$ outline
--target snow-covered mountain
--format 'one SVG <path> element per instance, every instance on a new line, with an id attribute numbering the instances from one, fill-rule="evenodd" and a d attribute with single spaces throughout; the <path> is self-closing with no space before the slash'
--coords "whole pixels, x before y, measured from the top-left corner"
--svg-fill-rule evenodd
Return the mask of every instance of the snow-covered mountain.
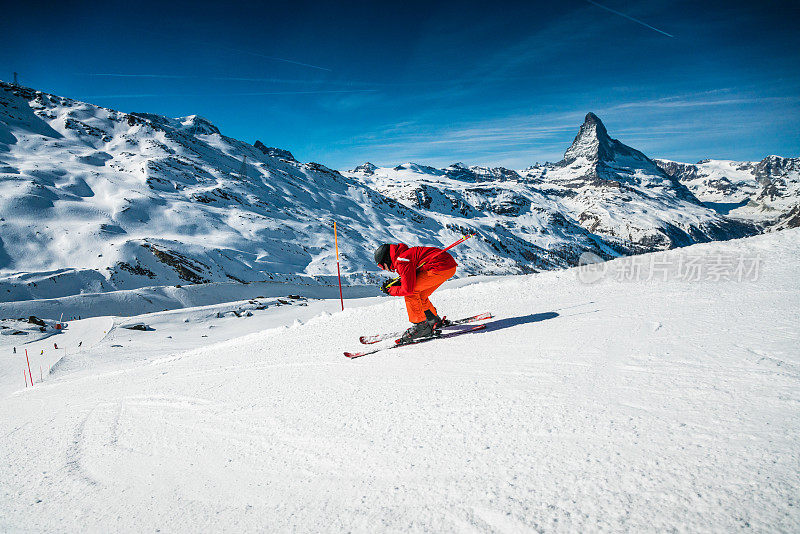
<path id="1" fill-rule="evenodd" d="M 297 275 L 324 276 L 336 273 L 331 221 L 337 220 L 343 269 L 354 280 L 371 262 L 373 248 L 382 241 L 400 239 L 410 242 L 433 243 L 457 238 L 459 234 L 320 164 L 297 162 L 288 151 L 245 143 L 225 136 L 208 120 L 195 116 L 173 119 L 142 113 L 124 113 L 7 84 L 0 84 L 0 270 L 0 300 L 15 300 L 166 284 L 297 279 Z"/>
<path id="2" fill-rule="evenodd" d="M 769 230 L 774 230 L 800 226 L 800 158 L 788 158 L 772 155 L 758 162 L 745 162 L 722 160 L 704 160 L 694 164 L 681 163 L 667 160 L 655 160 L 659 167 L 688 187 L 706 205 L 730 217 L 755 222 Z"/>
<path id="3" fill-rule="evenodd" d="M 410 163 L 392 168 L 377 168 L 368 162 L 346 174 L 359 178 L 383 194 L 444 223 L 480 229 L 482 235 L 495 234 L 502 238 L 493 246 L 507 248 L 511 269 L 524 264 L 519 258 L 538 268 L 550 268 L 574 264 L 576 254 L 589 249 L 607 257 L 645 251 L 673 248 L 699 242 L 739 237 L 754 232 L 752 226 L 729 220 L 703 205 L 684 185 L 663 171 L 642 153 L 610 137 L 599 118 L 590 112 L 562 162 L 536 166 L 520 171 L 501 168 L 468 167 L 460 163 L 441 169 Z"/>
<path id="4" fill-rule="evenodd" d="M 523 171 L 453 165 L 443 170 L 414 163 L 386 169 L 367 164 L 343 174 L 316 163 L 299 163 L 289 151 L 241 141 L 223 135 L 212 123 L 196 115 L 174 119 L 146 113 L 125 113 L 0 82 L 0 300 L 10 301 L 168 284 L 269 280 L 330 284 L 336 271 L 331 222 L 337 220 L 343 273 L 351 283 L 375 280 L 372 251 L 379 242 L 402 240 L 410 244 L 442 245 L 452 242 L 465 232 L 476 231 L 478 236 L 457 249 L 461 275 L 522 273 L 574 265 L 582 252 L 591 251 L 605 258 L 753 234 L 753 225 L 732 221 L 700 203 L 690 191 L 640 152 L 610 138 L 600 120 L 590 113 L 562 162 L 532 167 Z"/>

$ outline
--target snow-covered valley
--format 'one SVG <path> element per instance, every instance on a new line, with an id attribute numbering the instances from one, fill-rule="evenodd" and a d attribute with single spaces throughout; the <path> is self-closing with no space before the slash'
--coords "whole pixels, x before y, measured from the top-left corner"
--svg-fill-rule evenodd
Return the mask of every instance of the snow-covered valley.
<path id="1" fill-rule="evenodd" d="M 0 417 L 0 531 L 354 531 L 468 532 L 717 531 L 793 532 L 800 529 L 800 447 L 796 436 L 800 423 L 800 228 L 743 239 L 712 243 L 620 259 L 583 268 L 453 283 L 433 295 L 439 309 L 453 318 L 492 310 L 486 331 L 347 360 L 341 352 L 358 348 L 360 334 L 395 330 L 406 322 L 401 300 L 382 297 L 347 300 L 343 313 L 337 300 L 250 299 L 227 305 L 209 305 L 125 318 L 99 317 L 71 322 L 63 333 L 30 344 L 31 367 L 38 367 L 38 349 L 57 345 L 66 352 L 50 374 L 26 389 L 21 375 L 25 366 L 19 336 L 0 336 L 3 372 Z M 121 326 L 144 322 L 152 330 L 134 331 Z"/>

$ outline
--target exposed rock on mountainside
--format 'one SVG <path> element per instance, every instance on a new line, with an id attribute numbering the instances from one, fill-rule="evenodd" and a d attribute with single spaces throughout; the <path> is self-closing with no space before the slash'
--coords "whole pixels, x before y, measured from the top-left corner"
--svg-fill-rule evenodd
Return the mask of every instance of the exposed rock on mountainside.
<path id="1" fill-rule="evenodd" d="M 254 144 L 254 147 L 259 150 L 263 153 L 269 156 L 277 157 L 287 159 L 293 161 L 297 161 L 294 157 L 290 151 L 272 147 L 268 147 L 264 145 L 261 141 L 257 140 Z"/>
<path id="2" fill-rule="evenodd" d="M 567 165 L 572 164 L 582 158 L 591 163 L 613 162 L 618 155 L 627 156 L 645 163 L 649 159 L 641 153 L 615 140 L 610 138 L 604 125 L 596 115 L 590 112 L 586 117 L 570 147 L 565 152 L 564 161 Z"/>
<path id="3" fill-rule="evenodd" d="M 641 152 L 626 145 L 615 139 L 611 139 L 602 121 L 594 114 L 590 112 L 587 116 L 571 146 L 567 149 L 561 166 L 574 170 L 573 176 L 562 177 L 563 185 L 577 187 L 585 185 L 606 186 L 624 189 L 628 185 L 651 187 L 660 187 L 670 189 L 675 196 L 690 203 L 699 204 L 698 200 L 693 196 L 689 190 L 664 172 L 651 160 Z"/>
<path id="4" fill-rule="evenodd" d="M 377 167 L 368 161 L 363 164 L 358 166 L 353 170 L 349 172 L 359 172 L 368 175 L 372 174 Z"/>

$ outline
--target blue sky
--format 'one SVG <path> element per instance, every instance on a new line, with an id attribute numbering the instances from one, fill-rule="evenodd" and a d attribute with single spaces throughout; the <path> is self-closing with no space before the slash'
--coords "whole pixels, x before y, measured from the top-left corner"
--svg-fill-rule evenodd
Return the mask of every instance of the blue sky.
<path id="1" fill-rule="evenodd" d="M 544 2 L 252 2 L 228 5 L 218 2 L 70 2 L 6 5 L 0 29 L 5 44 L 0 49 L 0 79 L 9 80 L 17 70 L 23 85 L 124 111 L 143 111 L 172 116 L 199 114 L 211 120 L 228 136 L 291 150 L 301 161 L 314 161 L 345 170 L 367 160 L 382 166 L 412 161 L 442 166 L 453 162 L 522 168 L 539 161 L 560 160 L 588 110 L 598 114 L 612 136 L 652 156 L 691 162 L 704 158 L 758 160 L 769 154 L 800 156 L 800 33 L 797 29 L 800 2 L 569 0 Z"/>

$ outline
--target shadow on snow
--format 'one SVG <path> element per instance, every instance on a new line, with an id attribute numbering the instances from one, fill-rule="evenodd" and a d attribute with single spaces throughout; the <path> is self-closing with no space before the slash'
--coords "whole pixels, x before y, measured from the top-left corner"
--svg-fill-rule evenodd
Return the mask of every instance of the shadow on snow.
<path id="1" fill-rule="evenodd" d="M 522 316 L 502 319 L 486 323 L 486 331 L 495 331 L 520 325 L 539 322 L 546 320 L 555 318 L 559 316 L 559 314 L 551 311 L 551 312 L 538 313 Z"/>

